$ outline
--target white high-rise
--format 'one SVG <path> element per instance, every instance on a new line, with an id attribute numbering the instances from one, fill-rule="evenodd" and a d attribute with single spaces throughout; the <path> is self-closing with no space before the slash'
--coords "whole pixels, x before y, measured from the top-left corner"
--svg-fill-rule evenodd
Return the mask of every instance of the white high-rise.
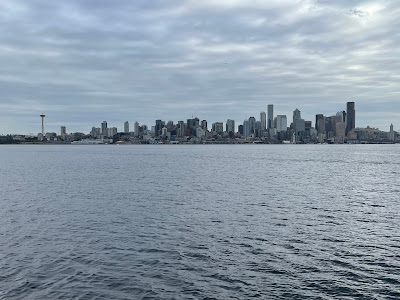
<path id="1" fill-rule="evenodd" d="M 138 137 L 139 135 L 139 123 L 136 121 L 134 124 L 134 133 L 135 137 Z"/>
<path id="2" fill-rule="evenodd" d="M 124 133 L 129 133 L 129 122 L 127 121 L 125 122 L 124 123 Z"/>

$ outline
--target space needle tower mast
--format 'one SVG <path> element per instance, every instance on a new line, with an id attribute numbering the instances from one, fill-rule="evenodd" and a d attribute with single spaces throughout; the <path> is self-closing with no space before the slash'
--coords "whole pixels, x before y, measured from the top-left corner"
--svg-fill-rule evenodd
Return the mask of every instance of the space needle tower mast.
<path id="1" fill-rule="evenodd" d="M 42 113 L 40 116 L 41 117 L 42 131 L 42 137 L 44 137 L 44 120 L 45 114 Z"/>

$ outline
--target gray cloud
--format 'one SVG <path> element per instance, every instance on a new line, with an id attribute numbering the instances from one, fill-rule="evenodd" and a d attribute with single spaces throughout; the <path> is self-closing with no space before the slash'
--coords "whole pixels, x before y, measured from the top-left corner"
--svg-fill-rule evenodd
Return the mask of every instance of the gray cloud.
<path id="1" fill-rule="evenodd" d="M 297 106 L 306 119 L 314 120 L 316 113 L 332 114 L 344 109 L 346 100 L 356 101 L 357 126 L 371 125 L 386 129 L 392 121 L 399 128 L 400 65 L 398 61 L 400 45 L 398 32 L 400 7 L 396 1 L 296 1 L 292 0 L 268 1 L 223 0 L 183 1 L 113 1 L 85 0 L 55 1 L 31 0 L 24 3 L 15 1 L 0 1 L 0 67 L 0 133 L 37 133 L 40 129 L 39 113 L 46 112 L 47 130 L 58 131 L 59 125 L 66 125 L 68 130 L 88 132 L 93 125 L 98 126 L 103 119 L 120 128 L 125 120 L 153 125 L 155 119 L 182 120 L 195 115 L 210 122 L 221 121 L 231 118 L 239 122 L 251 116 L 257 116 L 271 103 L 275 104 L 275 113 L 290 115 Z"/>

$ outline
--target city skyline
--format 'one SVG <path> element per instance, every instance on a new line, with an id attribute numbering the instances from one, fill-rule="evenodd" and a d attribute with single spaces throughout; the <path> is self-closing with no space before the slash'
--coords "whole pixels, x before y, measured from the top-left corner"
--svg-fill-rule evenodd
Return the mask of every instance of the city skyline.
<path id="1" fill-rule="evenodd" d="M 206 116 L 210 123 L 230 118 L 238 122 L 248 115 L 258 116 L 267 103 L 276 103 L 275 114 L 289 115 L 293 108 L 298 107 L 306 119 L 312 120 L 316 111 L 327 114 L 346 101 L 356 101 L 359 106 L 357 113 L 359 126 L 371 125 L 384 129 L 393 123 L 396 128 L 400 126 L 399 75 L 398 57 L 400 48 L 396 36 L 400 21 L 398 15 L 400 4 L 395 1 L 258 1 L 233 0 L 229 1 L 115 1 L 111 2 L 78 0 L 51 2 L 39 0 L 25 2 L 5 1 L 0 3 L 3 31 L 1 38 L 0 60 L 3 70 L 0 80 L 0 133 L 37 133 L 37 114 L 46 113 L 46 123 L 49 130 L 56 131 L 59 124 L 64 124 L 72 131 L 84 131 L 88 125 L 105 119 L 121 128 L 120 122 L 128 120 L 149 124 L 155 118 L 177 120 L 195 115 Z"/>
<path id="2" fill-rule="evenodd" d="M 267 104 L 265 110 L 258 113 L 254 113 L 250 116 L 253 117 L 258 121 L 262 121 L 262 117 L 261 114 L 265 114 L 266 129 L 268 129 L 269 121 L 269 117 L 272 116 L 272 120 L 278 116 L 286 116 L 288 119 L 288 124 L 291 119 L 290 117 L 294 110 L 286 114 L 280 114 L 279 111 L 275 113 L 276 108 L 275 104 Z M 126 122 L 128 122 L 128 128 L 131 128 L 130 132 L 134 132 L 133 125 L 136 122 L 151 127 L 156 119 L 161 119 L 160 117 L 146 123 L 142 123 L 138 121 L 139 119 L 124 120 L 100 121 L 105 123 L 110 127 L 114 127 L 118 129 L 118 132 L 126 132 Z M 163 121 L 172 121 L 177 123 L 179 121 L 197 117 L 201 120 L 206 120 L 208 124 L 207 129 L 212 129 L 211 124 L 218 122 L 223 123 L 224 129 L 228 120 L 232 120 L 235 124 L 235 130 L 237 131 L 239 125 L 243 123 L 242 121 L 229 118 L 222 120 L 209 121 L 206 117 L 192 115 L 178 120 L 173 120 L 167 117 Z M 49 117 L 46 113 L 45 128 L 45 132 L 55 132 L 60 134 L 60 126 L 63 127 L 71 128 L 68 122 L 63 124 L 52 121 L 50 116 L 50 123 L 47 122 Z M 332 114 L 332 112 L 323 113 L 319 112 L 309 117 L 301 109 L 302 118 L 311 120 L 314 128 L 317 128 L 316 116 L 321 115 L 327 116 Z M 14 134 L 19 135 L 19 134 L 26 135 L 36 135 L 42 131 L 41 123 L 40 122 L 37 132 L 31 130 L 29 133 L 13 132 L 0 132 L 0 135 Z M 395 121 L 388 121 L 388 125 L 382 129 L 374 124 L 361 125 L 357 124 L 357 127 L 373 127 L 384 131 L 392 125 L 397 128 Z M 69 130 L 69 132 L 90 132 L 87 127 L 92 125 L 88 123 L 84 125 L 82 130 Z M 344 105 L 343 109 L 339 109 L 338 111 L 345 111 L 349 108 Z M 272 106 L 271 116 L 268 115 L 268 109 Z M 357 108 L 357 121 L 359 124 L 359 112 Z M 45 114 L 42 113 L 39 117 Z M 298 110 L 298 107 L 294 108 Z"/>

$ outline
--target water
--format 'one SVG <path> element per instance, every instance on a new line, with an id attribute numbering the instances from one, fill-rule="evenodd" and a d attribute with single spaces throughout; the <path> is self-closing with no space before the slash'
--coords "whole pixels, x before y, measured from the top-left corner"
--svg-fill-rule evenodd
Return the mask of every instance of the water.
<path id="1" fill-rule="evenodd" d="M 0 146 L 0 299 L 251 299 L 400 299 L 400 147 L 396 145 L 276 145 L 98 146 Z"/>

